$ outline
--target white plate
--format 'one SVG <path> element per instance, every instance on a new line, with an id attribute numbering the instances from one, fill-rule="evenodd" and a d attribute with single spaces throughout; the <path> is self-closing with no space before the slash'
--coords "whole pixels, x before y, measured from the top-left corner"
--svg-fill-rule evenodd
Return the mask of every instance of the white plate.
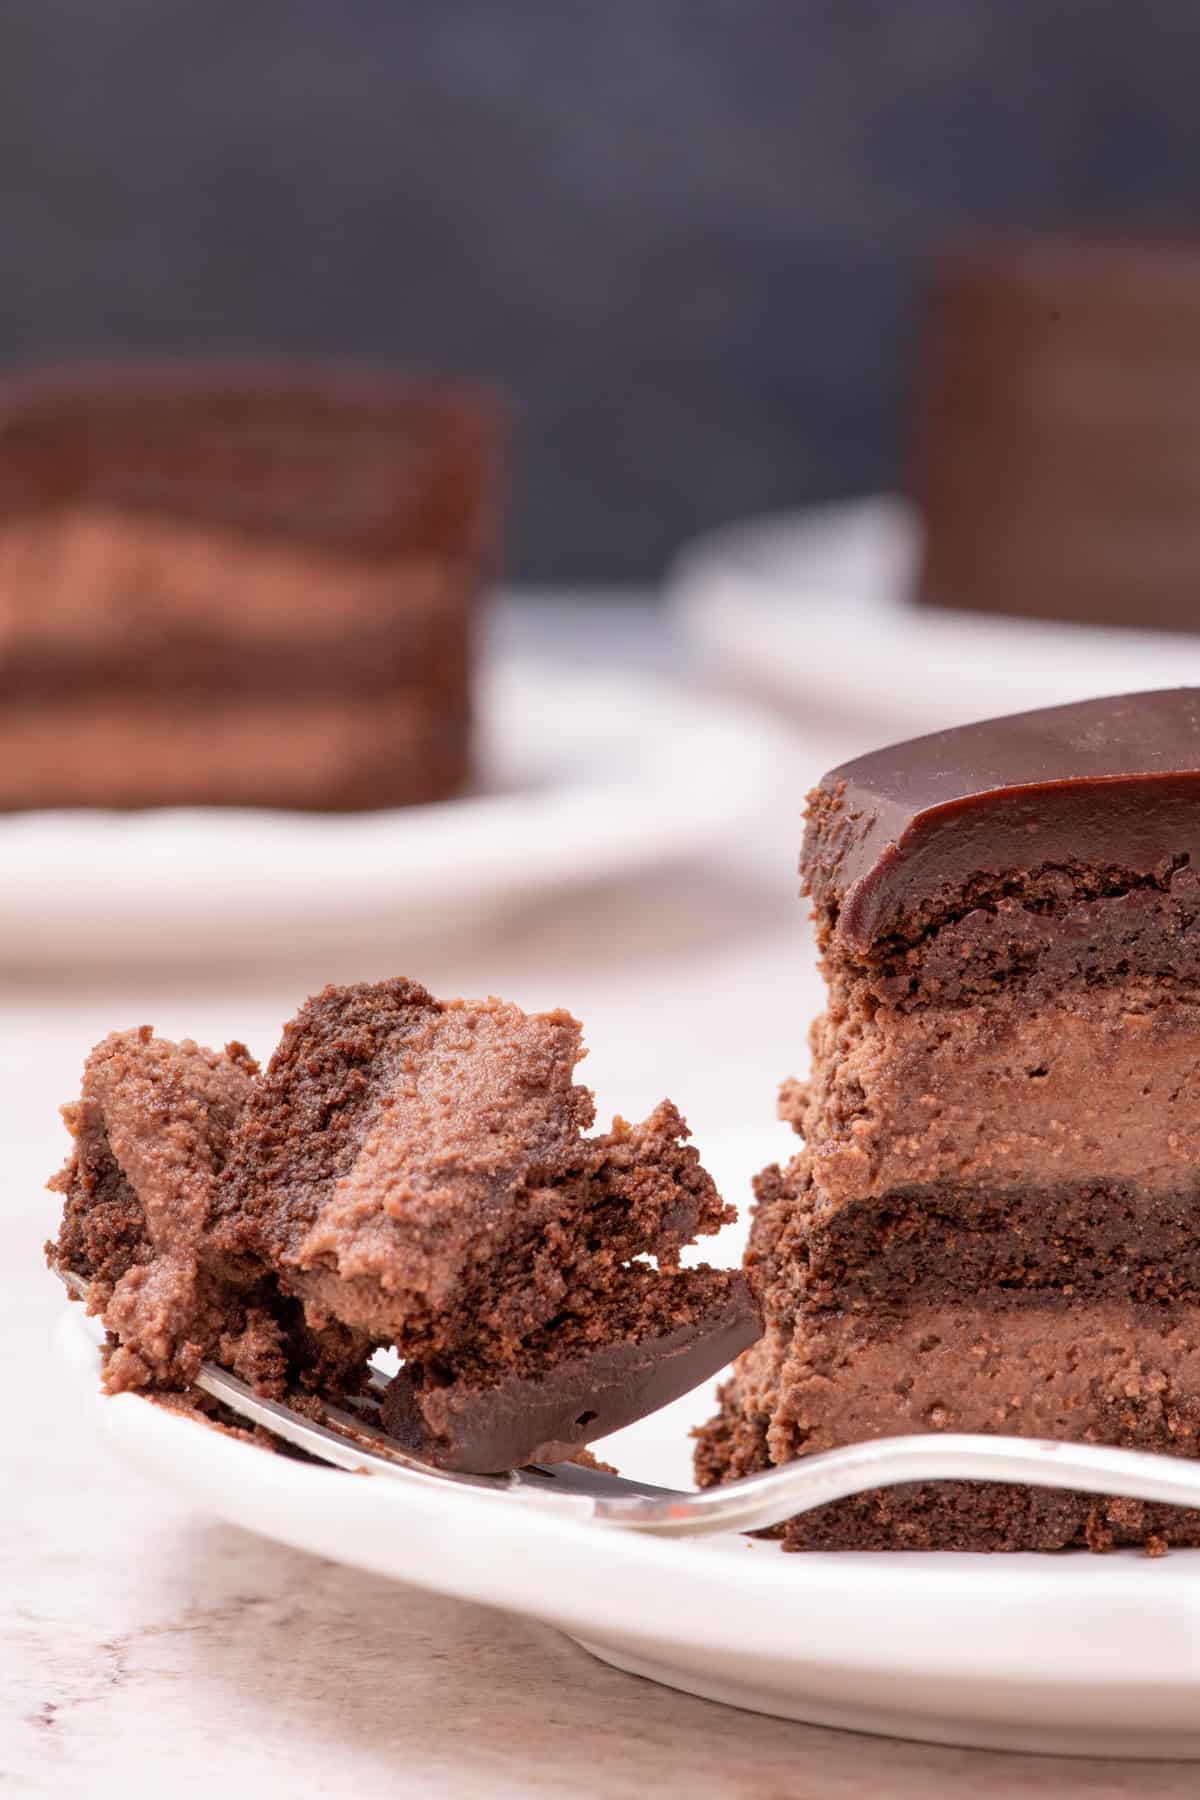
<path id="1" fill-rule="evenodd" d="M 139 960 L 300 947 L 375 926 L 458 925 L 531 892 L 564 883 L 623 874 L 700 849 L 765 791 L 774 740 L 755 714 L 626 670 L 595 671 L 511 659 L 485 671 L 481 684 L 476 753 L 484 791 L 457 801 L 382 813 L 334 816 L 223 809 L 37 813 L 0 819 L 0 956 L 12 960 L 137 955 Z"/>
<path id="2" fill-rule="evenodd" d="M 913 512 L 897 499 L 875 498 L 731 526 L 697 541 L 676 563 L 668 585 L 685 637 L 721 668 L 802 710 L 821 730 L 840 729 L 862 749 L 893 739 L 1002 714 L 1099 695 L 1200 682 L 1200 635 L 1122 630 L 983 616 L 915 606 L 911 598 L 920 538 Z"/>
<path id="3" fill-rule="evenodd" d="M 1155 1561 L 1139 1554 L 1036 1556 L 785 1554 L 773 1543 L 740 1538 L 669 1542 L 544 1517 L 499 1496 L 346 1476 L 269 1454 L 128 1395 L 108 1400 L 99 1393 L 97 1343 L 79 1307 L 72 1307 L 58 1328 L 59 1359 L 70 1390 L 115 1448 L 206 1511 L 272 1539 L 379 1575 L 545 1620 L 618 1667 L 715 1700 L 810 1722 L 939 1742 L 1017 1750 L 1158 1757 L 1200 1756 L 1200 1552 L 1176 1552 Z M 708 1403 L 694 1396 L 673 1406 L 657 1452 L 644 1422 L 636 1428 L 641 1457 L 626 1472 L 668 1480 L 686 1443 L 680 1409 L 702 1419 Z M 605 1448 L 623 1461 L 620 1433 Z"/>

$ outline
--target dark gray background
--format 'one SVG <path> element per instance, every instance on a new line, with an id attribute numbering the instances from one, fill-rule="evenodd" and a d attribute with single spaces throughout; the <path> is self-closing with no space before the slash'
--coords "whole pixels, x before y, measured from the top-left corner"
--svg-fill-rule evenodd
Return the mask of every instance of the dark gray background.
<path id="1" fill-rule="evenodd" d="M 1174 0 L 590 0 L 0 0 L 0 364 L 101 351 L 326 351 L 488 375 L 510 391 L 517 437 L 511 556 L 525 577 L 587 579 L 655 575 L 682 538 L 724 517 L 894 483 L 901 468 L 906 375 L 923 269 L 936 246 L 977 228 L 1064 223 L 1158 230 L 1194 227 L 1200 207 L 1200 4 Z"/>

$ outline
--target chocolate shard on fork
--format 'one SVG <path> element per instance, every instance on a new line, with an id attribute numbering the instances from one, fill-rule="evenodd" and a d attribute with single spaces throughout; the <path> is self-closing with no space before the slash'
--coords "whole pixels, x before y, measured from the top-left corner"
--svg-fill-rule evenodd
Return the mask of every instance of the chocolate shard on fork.
<path id="1" fill-rule="evenodd" d="M 561 1319 L 533 1334 L 505 1367 L 468 1364 L 448 1373 L 407 1365 L 390 1384 L 381 1409 L 385 1429 L 414 1454 L 443 1468 L 485 1473 L 541 1462 L 567 1460 L 583 1447 L 661 1408 L 715 1374 L 758 1337 L 763 1326 L 744 1273 L 703 1268 L 665 1274 L 637 1265 L 626 1272 L 589 1314 Z"/>
<path id="2" fill-rule="evenodd" d="M 790 1165 L 763 1173 L 748 1257 L 764 1297 L 766 1335 L 741 1357 L 697 1452 L 700 1479 L 714 1481 L 864 1438 L 935 1430 L 1000 1432 L 1200 1455 L 1200 690 L 1176 690 L 1090 701 L 944 732 L 866 756 L 827 775 L 811 798 L 802 861 L 830 996 L 812 1034 L 812 1078 L 786 1087 L 782 1107 L 805 1143 Z M 793 1548 L 1039 1549 L 1200 1542 L 1200 1515 L 1190 1511 L 996 1484 L 934 1483 L 858 1496 L 790 1521 L 784 1539 Z"/>

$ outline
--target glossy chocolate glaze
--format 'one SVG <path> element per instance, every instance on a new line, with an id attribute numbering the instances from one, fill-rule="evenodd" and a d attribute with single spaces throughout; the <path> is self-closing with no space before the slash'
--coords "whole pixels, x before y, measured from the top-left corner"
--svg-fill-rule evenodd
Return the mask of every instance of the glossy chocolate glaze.
<path id="1" fill-rule="evenodd" d="M 1046 869 L 1090 872 L 1100 893 L 1167 881 L 1173 870 L 1200 856 L 1200 689 L 1183 688 L 1099 699 L 997 719 L 934 734 L 877 751 L 829 772 L 811 797 L 800 869 L 823 923 L 849 954 L 866 954 L 885 940 L 914 937 L 944 916 L 1003 893 L 1007 883 L 1024 882 Z"/>

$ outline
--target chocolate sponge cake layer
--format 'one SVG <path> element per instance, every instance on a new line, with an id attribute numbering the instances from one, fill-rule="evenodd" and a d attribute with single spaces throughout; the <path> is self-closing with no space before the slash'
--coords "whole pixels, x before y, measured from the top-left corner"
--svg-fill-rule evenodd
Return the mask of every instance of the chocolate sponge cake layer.
<path id="1" fill-rule="evenodd" d="M 1135 1183 L 1101 1180 L 1035 1188 L 930 1184 L 844 1205 L 831 1205 L 812 1181 L 806 1156 L 785 1171 L 769 1168 L 758 1178 L 759 1219 L 755 1232 L 756 1270 L 775 1316 L 788 1322 L 799 1312 L 829 1310 L 893 1316 L 916 1305 L 959 1301 L 997 1309 L 1025 1300 L 1122 1299 L 1136 1305 L 1200 1304 L 1200 1179 L 1193 1177 L 1161 1192 L 1147 1193 Z"/>
<path id="2" fill-rule="evenodd" d="M 968 1005 L 1018 993 L 1028 1001 L 1057 996 L 1064 987 L 1149 977 L 1159 991 L 1200 991 L 1200 943 L 1193 927 L 1200 916 L 1200 871 L 1181 857 L 1155 875 L 1048 867 L 1022 881 L 964 893 L 956 906 L 909 944 L 885 940 L 864 952 L 831 954 L 828 972 L 833 990 L 907 1011 L 927 1006 Z"/>
<path id="3" fill-rule="evenodd" d="M 699 1454 L 705 1479 L 868 1437 L 918 1431 L 999 1431 L 1128 1444 L 1192 1456 L 1200 1452 L 1200 1180 L 1200 692 L 1181 690 L 1083 703 L 938 734 L 877 752 L 826 776 L 812 797 L 801 865 L 814 906 L 830 1003 L 812 1029 L 812 1074 L 785 1087 L 781 1109 L 806 1145 L 788 1168 L 763 1174 L 747 1258 L 769 1329 L 741 1360 Z M 1026 1504 L 969 1491 L 846 1505 L 788 1531 L 792 1544 L 939 1546 L 1016 1548 L 1105 1539 L 1090 1501 Z M 1178 1541 L 1200 1541 L 1193 1519 L 1160 1516 L 1153 1528 Z"/>
<path id="4" fill-rule="evenodd" d="M 230 666 L 228 639 L 177 634 L 155 659 L 155 697 L 186 705 L 190 702 L 233 708 L 251 698 L 265 704 L 300 699 L 327 700 L 332 689 L 369 698 L 382 694 L 404 699 L 409 684 L 413 700 L 433 711 L 444 688 L 451 714 L 465 673 L 466 648 L 462 610 L 454 607 L 436 645 L 418 640 L 406 628 L 372 626 L 349 639 L 336 627 L 307 644 L 291 643 L 250 652 L 234 666 Z M 24 648 L 0 664 L 0 706 L 29 708 L 88 702 L 99 695 L 137 701 L 146 695 L 146 656 L 141 647 L 98 656 L 73 648 L 64 654 L 38 648 Z"/>

